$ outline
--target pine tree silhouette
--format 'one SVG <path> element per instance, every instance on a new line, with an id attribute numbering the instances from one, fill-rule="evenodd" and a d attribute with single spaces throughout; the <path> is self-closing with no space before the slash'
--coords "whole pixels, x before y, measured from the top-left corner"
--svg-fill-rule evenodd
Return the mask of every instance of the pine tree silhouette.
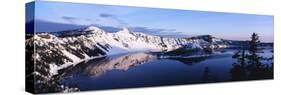
<path id="1" fill-rule="evenodd" d="M 247 75 L 248 76 L 246 72 L 247 72 L 246 65 L 247 65 L 246 62 L 246 56 L 245 49 L 246 45 L 244 44 L 240 47 L 242 48 L 235 53 L 233 53 L 235 54 L 231 57 L 237 60 L 238 61 L 233 64 L 233 69 L 231 71 L 232 77 L 233 79 L 231 80 L 244 80 L 248 79 Z"/>
<path id="2" fill-rule="evenodd" d="M 251 37 L 251 39 L 249 43 L 249 55 L 247 57 L 248 59 L 248 63 L 252 65 L 252 69 L 256 71 L 260 68 L 261 64 L 262 65 L 260 61 L 262 58 L 263 57 L 261 57 L 257 54 L 258 52 L 258 44 L 260 43 L 259 38 L 259 36 L 255 33 L 253 33 Z"/>
<path id="3" fill-rule="evenodd" d="M 258 53 L 261 49 L 259 47 L 260 42 L 258 34 L 254 33 L 253 33 L 251 37 L 251 40 L 248 42 L 248 46 L 244 44 L 242 47 L 242 49 L 238 51 L 234 54 L 232 58 L 237 59 L 237 63 L 236 61 L 233 65 L 233 69 L 230 71 L 232 76 L 232 80 L 244 80 L 261 79 L 269 79 L 273 78 L 273 57 L 269 60 L 267 61 L 272 61 L 271 65 L 262 63 L 262 61 L 266 59 L 259 55 Z M 248 47 L 247 51 L 246 53 L 245 47 Z"/>

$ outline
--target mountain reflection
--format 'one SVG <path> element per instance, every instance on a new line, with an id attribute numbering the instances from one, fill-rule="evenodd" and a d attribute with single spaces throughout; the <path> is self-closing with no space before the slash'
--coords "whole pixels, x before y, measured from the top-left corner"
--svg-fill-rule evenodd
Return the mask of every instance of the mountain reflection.
<path id="1" fill-rule="evenodd" d="M 78 68 L 73 68 L 71 72 L 73 73 L 77 73 L 82 72 L 83 74 L 84 75 L 92 77 L 97 77 L 107 72 L 107 71 L 116 70 L 121 70 L 125 71 L 129 69 L 131 67 L 137 66 L 145 63 L 149 63 L 149 61 L 151 61 L 156 58 L 154 55 L 147 53 L 137 53 L 133 54 L 129 54 L 116 56 L 107 57 L 102 59 L 93 60 L 86 62 L 85 66 L 78 66 Z"/>
<path id="2" fill-rule="evenodd" d="M 206 60 L 207 59 L 211 57 L 197 57 L 195 58 L 168 58 L 172 60 L 178 61 L 186 65 L 187 65 L 191 66 L 199 63 Z"/>
<path id="3" fill-rule="evenodd" d="M 153 53 L 138 53 L 110 56 L 102 58 L 91 60 L 87 62 L 81 63 L 72 68 L 68 69 L 62 76 L 60 83 L 68 87 L 77 88 L 82 91 L 89 90 L 109 89 L 120 88 L 138 87 L 155 86 L 182 84 L 207 83 L 232 81 L 241 80 L 266 79 L 272 78 L 273 72 L 273 64 L 271 60 L 274 58 L 266 59 L 270 61 L 260 61 L 267 64 L 272 64 L 271 68 L 267 67 L 270 65 L 265 65 L 261 67 L 254 69 L 250 66 L 234 65 L 233 63 L 239 62 L 231 56 L 237 51 L 233 50 L 226 50 L 226 52 L 217 53 L 209 56 L 199 56 L 193 57 L 187 56 L 171 58 L 160 58 L 157 54 Z M 261 55 L 271 56 L 273 54 L 269 51 L 265 51 Z M 258 76 L 262 76 L 261 78 Z"/>

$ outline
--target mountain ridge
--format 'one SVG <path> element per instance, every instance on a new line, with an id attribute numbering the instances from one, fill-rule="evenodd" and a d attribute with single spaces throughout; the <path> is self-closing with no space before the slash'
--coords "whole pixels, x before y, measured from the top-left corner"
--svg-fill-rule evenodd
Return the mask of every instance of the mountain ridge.
<path id="1" fill-rule="evenodd" d="M 175 50 L 183 47 L 188 50 L 195 49 L 204 49 L 208 48 L 212 49 L 219 48 L 225 48 L 230 46 L 235 42 L 228 40 L 226 40 L 214 37 L 210 35 L 206 35 L 186 38 L 170 38 L 159 36 L 148 35 L 140 32 L 135 32 L 131 31 L 127 28 L 114 33 L 109 33 L 97 27 L 93 26 L 90 26 L 85 28 L 69 31 L 58 32 L 54 33 L 36 33 L 30 38 L 26 40 L 26 46 L 33 46 L 36 51 L 30 52 L 34 60 L 29 64 L 36 64 L 35 71 L 44 76 L 50 77 L 54 75 L 58 74 L 58 71 L 69 66 L 73 66 L 86 60 L 120 54 L 136 52 L 155 52 L 153 51 L 162 52 L 166 52 Z"/>

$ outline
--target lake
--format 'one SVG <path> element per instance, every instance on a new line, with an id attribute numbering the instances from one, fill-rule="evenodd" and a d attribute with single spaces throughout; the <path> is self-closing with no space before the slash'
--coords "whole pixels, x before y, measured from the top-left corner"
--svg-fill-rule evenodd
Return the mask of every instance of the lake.
<path id="1" fill-rule="evenodd" d="M 159 86 L 170 85 L 191 84 L 200 83 L 223 82 L 235 80 L 232 72 L 234 64 L 237 60 L 232 58 L 232 55 L 238 50 L 232 49 L 224 49 L 224 50 L 210 56 L 199 57 L 191 58 L 160 58 L 152 53 L 143 53 L 143 52 L 110 56 L 103 58 L 91 60 L 80 64 L 74 67 L 65 74 L 60 82 L 60 83 L 69 87 L 74 87 L 78 88 L 82 91 L 89 90 L 114 89 L 119 88 L 133 88 L 138 87 Z M 264 49 L 260 55 L 267 57 L 272 57 L 272 49 Z M 272 59 L 271 61 L 263 61 L 263 64 L 268 64 L 272 63 Z"/>

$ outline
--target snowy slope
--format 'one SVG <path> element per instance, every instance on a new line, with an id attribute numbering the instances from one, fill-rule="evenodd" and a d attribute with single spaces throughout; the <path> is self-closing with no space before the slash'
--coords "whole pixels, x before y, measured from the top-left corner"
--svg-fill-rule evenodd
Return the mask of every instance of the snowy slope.
<path id="1" fill-rule="evenodd" d="M 169 38 L 158 36 L 149 35 L 137 32 L 133 32 L 126 28 L 115 33 L 109 33 L 95 26 L 91 26 L 86 28 L 68 32 L 66 31 L 59 33 L 51 34 L 53 33 L 39 33 L 35 34 L 32 38 L 26 40 L 26 46 L 32 46 L 33 44 L 36 51 L 32 54 L 31 54 L 34 59 L 35 68 L 35 72 L 38 72 L 43 75 L 49 77 L 57 74 L 57 71 L 66 67 L 75 65 L 83 61 L 95 58 L 104 57 L 109 55 L 113 55 L 133 52 L 148 51 L 171 51 L 183 47 L 183 46 L 188 49 L 192 49 L 215 48 L 219 48 L 226 47 L 225 42 L 220 39 L 209 36 L 204 36 L 188 38 Z"/>

